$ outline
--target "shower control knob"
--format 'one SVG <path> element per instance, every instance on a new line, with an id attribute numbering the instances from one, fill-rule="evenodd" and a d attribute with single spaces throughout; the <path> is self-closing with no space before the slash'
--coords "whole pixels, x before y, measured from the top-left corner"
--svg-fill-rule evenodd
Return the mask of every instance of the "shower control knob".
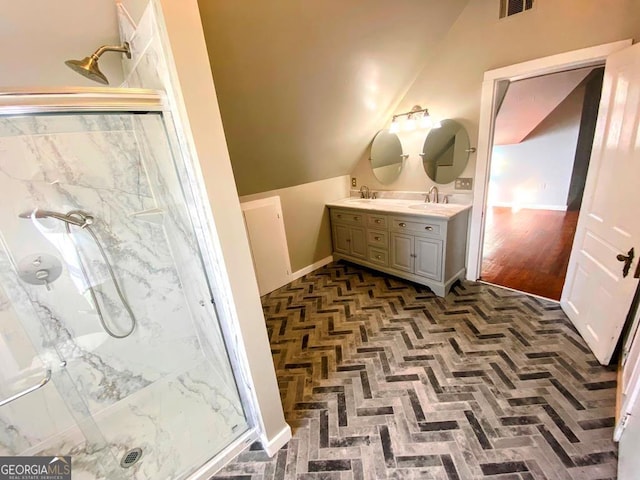
<path id="1" fill-rule="evenodd" d="M 42 280 L 44 281 L 49 278 L 49 274 L 48 270 L 44 269 L 36 271 L 35 275 L 36 279 Z"/>
<path id="2" fill-rule="evenodd" d="M 41 270 L 36 271 L 35 275 L 36 279 L 41 280 L 50 292 L 51 288 L 48 281 L 49 275 L 49 271 L 45 269 L 41 269 Z"/>
<path id="3" fill-rule="evenodd" d="M 18 262 L 18 273 L 21 280 L 31 285 L 44 286 L 49 290 L 51 289 L 50 284 L 59 278 L 62 272 L 62 264 L 58 258 L 49 254 L 41 253 L 27 256 Z"/>

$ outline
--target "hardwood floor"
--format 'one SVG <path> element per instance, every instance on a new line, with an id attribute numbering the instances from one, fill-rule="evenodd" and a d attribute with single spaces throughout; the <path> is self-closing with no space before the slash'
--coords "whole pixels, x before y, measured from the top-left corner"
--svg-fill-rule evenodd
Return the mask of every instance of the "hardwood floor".
<path id="1" fill-rule="evenodd" d="M 576 227 L 578 215 L 577 211 L 564 212 L 558 211 L 522 209 L 514 214 L 510 208 L 500 207 L 488 208 L 484 246 L 481 280 L 559 301 L 563 286 Z"/>

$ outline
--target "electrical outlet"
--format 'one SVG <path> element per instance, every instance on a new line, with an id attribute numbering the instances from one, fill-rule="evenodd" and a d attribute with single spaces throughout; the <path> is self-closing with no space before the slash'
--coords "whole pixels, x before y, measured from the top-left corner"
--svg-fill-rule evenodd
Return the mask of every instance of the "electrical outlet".
<path id="1" fill-rule="evenodd" d="M 352 177 L 351 180 L 351 186 L 353 187 L 357 187 L 357 181 L 356 177 Z"/>
<path id="2" fill-rule="evenodd" d="M 460 177 L 455 180 L 455 189 L 458 190 L 472 190 L 472 178 L 464 178 Z"/>

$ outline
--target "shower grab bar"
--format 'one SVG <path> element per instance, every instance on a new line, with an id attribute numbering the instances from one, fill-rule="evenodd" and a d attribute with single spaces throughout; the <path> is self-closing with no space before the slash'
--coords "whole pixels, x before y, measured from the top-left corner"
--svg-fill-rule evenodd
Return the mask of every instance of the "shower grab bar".
<path id="1" fill-rule="evenodd" d="M 47 369 L 44 377 L 39 383 L 28 388 L 12 396 L 2 400 L 0 400 L 0 407 L 1 407 L 14 401 L 45 386 L 51 379 L 51 369 Z"/>

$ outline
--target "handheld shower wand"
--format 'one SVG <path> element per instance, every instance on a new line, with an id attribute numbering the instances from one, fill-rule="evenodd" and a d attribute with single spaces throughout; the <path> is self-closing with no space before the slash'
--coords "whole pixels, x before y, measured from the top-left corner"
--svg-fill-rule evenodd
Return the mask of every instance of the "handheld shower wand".
<path id="1" fill-rule="evenodd" d="M 24 212 L 18 215 L 21 218 L 29 219 L 38 218 L 53 218 L 65 223 L 65 230 L 70 239 L 73 244 L 81 271 L 87 286 L 96 310 L 101 324 L 106 333 L 112 337 L 119 339 L 128 337 L 132 333 L 136 326 L 136 318 L 120 287 L 114 271 L 103 247 L 99 239 L 93 230 L 91 226 L 94 222 L 94 217 L 86 212 L 79 210 L 72 210 L 66 213 L 36 209 L 31 212 Z M 122 334 L 116 333 L 107 325 L 101 308 L 99 304 L 95 290 L 91 284 L 79 247 L 71 233 L 71 225 L 76 226 L 87 231 L 95 243 L 104 261 L 118 296 L 131 321 L 131 326 L 129 330 Z"/>
<path id="2" fill-rule="evenodd" d="M 45 210 L 36 209 L 31 212 L 24 212 L 18 215 L 22 218 L 28 219 L 33 218 L 54 218 L 79 227 L 84 228 L 94 223 L 94 217 L 84 212 L 78 210 L 65 214 L 57 212 Z"/>

